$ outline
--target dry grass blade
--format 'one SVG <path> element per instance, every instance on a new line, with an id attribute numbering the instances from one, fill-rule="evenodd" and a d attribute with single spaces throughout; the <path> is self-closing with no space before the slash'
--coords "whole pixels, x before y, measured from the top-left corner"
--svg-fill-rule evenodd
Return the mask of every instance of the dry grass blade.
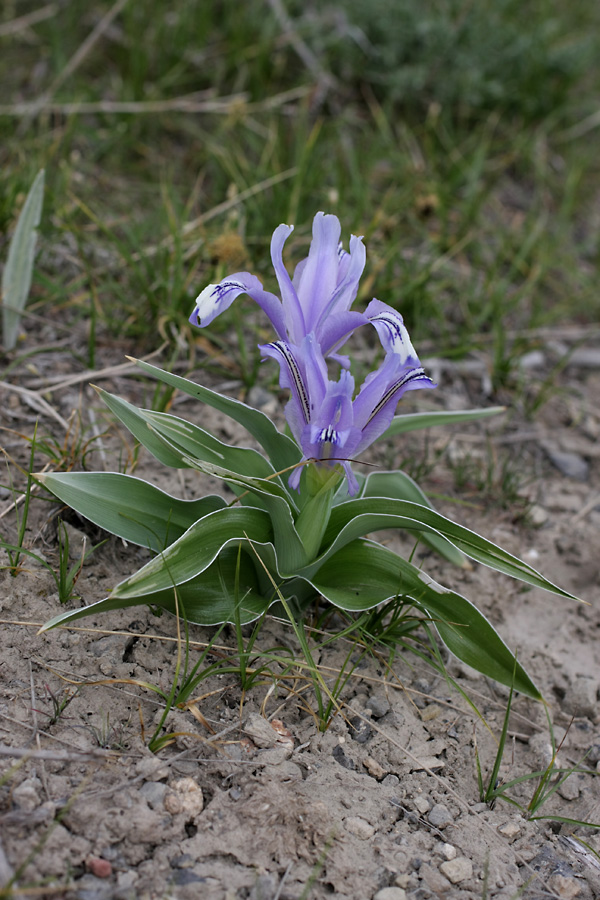
<path id="1" fill-rule="evenodd" d="M 52 3 L 30 13 L 13 19 L 0 25 L 0 37 L 16 34 L 23 31 L 40 22 L 52 17 L 57 14 L 59 8 L 57 4 Z"/>
<path id="2" fill-rule="evenodd" d="M 69 425 L 59 413 L 36 392 L 7 382 L 0 382 L 0 390 L 11 391 L 20 394 L 28 404 L 37 412 L 52 418 L 61 425 L 61 426 L 67 433 L 69 429 Z"/>
<path id="3" fill-rule="evenodd" d="M 4 757 L 18 759 L 32 759 L 65 762 L 78 762 L 82 761 L 104 759 L 115 759 L 115 752 L 99 749 L 93 749 L 85 751 L 68 750 L 68 751 L 21 748 L 9 747 L 0 743 L 0 757 Z"/>

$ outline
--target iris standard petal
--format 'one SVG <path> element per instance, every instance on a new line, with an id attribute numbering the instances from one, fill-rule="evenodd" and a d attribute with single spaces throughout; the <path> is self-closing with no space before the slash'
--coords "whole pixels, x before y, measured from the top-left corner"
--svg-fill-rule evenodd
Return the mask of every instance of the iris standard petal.
<path id="1" fill-rule="evenodd" d="M 274 231 L 271 242 L 271 258 L 281 293 L 284 319 L 287 332 L 287 337 L 293 344 L 299 344 L 307 332 L 304 313 L 299 300 L 297 292 L 284 265 L 282 255 L 285 242 L 293 230 L 293 226 L 281 224 Z"/>
<path id="2" fill-rule="evenodd" d="M 307 332 L 315 330 L 330 300 L 337 288 L 339 264 L 338 250 L 341 232 L 341 226 L 337 217 L 318 212 L 313 221 L 313 235 L 308 256 L 301 270 L 300 277 L 296 280 L 298 297 L 303 311 Z"/>

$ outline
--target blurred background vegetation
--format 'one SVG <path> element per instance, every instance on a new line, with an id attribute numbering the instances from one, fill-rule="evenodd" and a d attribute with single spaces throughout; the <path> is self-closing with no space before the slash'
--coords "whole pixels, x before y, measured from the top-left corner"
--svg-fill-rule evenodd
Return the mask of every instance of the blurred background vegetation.
<path id="1" fill-rule="evenodd" d="M 548 337 L 541 329 L 598 322 L 600 315 L 596 273 L 599 246 L 600 92 L 600 8 L 596 0 L 577 0 L 561 5 L 545 0 L 250 0 L 55 0 L 5 0 L 0 11 L 0 261 L 29 187 L 40 167 L 46 167 L 46 193 L 37 266 L 25 326 L 27 351 L 49 322 L 77 330 L 83 361 L 93 365 L 97 347 L 121 341 L 149 350 L 166 338 L 182 349 L 194 341 L 186 323 L 196 294 L 207 283 L 239 269 L 250 269 L 275 289 L 268 251 L 271 232 L 281 221 L 297 225 L 286 250 L 290 264 L 305 255 L 313 214 L 319 209 L 339 215 L 346 240 L 351 232 L 365 235 L 369 260 L 359 303 L 376 296 L 401 310 L 420 350 L 454 358 L 482 348 L 490 354 L 494 385 L 508 378 L 513 360 Z M 224 317 L 209 339 L 225 341 L 233 319 Z"/>

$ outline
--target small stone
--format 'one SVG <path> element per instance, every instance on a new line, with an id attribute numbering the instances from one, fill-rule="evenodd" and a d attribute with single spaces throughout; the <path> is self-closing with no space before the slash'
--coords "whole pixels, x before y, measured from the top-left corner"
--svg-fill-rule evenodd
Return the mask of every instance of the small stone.
<path id="1" fill-rule="evenodd" d="M 585 762 L 590 764 L 595 765 L 600 761 L 600 744 L 597 743 L 592 745 L 589 749 L 587 754 L 585 758 Z"/>
<path id="2" fill-rule="evenodd" d="M 16 806 L 24 812 L 31 812 L 41 804 L 40 790 L 42 786 L 40 781 L 36 776 L 23 781 L 12 790 L 12 799 Z"/>
<path id="3" fill-rule="evenodd" d="M 430 811 L 428 815 L 428 820 L 430 824 L 437 828 L 444 828 L 453 823 L 453 817 L 447 808 L 442 804 L 436 804 Z"/>
<path id="4" fill-rule="evenodd" d="M 577 775 L 572 775 L 567 778 L 558 788 L 557 790 L 560 796 L 567 801 L 572 801 L 578 799 L 580 794 L 580 787 L 577 782 Z"/>
<path id="5" fill-rule="evenodd" d="M 400 780 L 398 776 L 393 773 L 386 775 L 382 782 L 383 785 L 390 788 L 396 787 L 400 784 Z"/>
<path id="6" fill-rule="evenodd" d="M 598 713 L 598 684 L 595 678 L 587 677 L 589 676 L 578 675 L 567 690 L 561 704 L 563 711 L 570 715 L 578 717 L 587 717 L 594 721 Z"/>
<path id="7" fill-rule="evenodd" d="M 349 770 L 355 770 L 356 767 L 354 761 L 345 754 L 342 746 L 338 744 L 334 747 L 332 751 L 332 755 L 336 761 L 343 767 Z"/>
<path id="8" fill-rule="evenodd" d="M 429 863 L 424 863 L 419 870 L 419 877 L 436 896 L 440 896 L 449 890 L 450 886 L 447 880 L 434 866 Z"/>
<path id="9" fill-rule="evenodd" d="M 465 857 L 458 857 L 440 864 L 440 870 L 445 877 L 453 884 L 457 884 L 473 877 L 473 868 L 471 860 Z"/>
<path id="10" fill-rule="evenodd" d="M 431 808 L 431 804 L 430 799 L 426 796 L 422 795 L 418 795 L 414 798 L 413 802 L 415 809 L 422 815 L 427 814 Z"/>
<path id="11" fill-rule="evenodd" d="M 86 866 L 91 873 L 98 878 L 109 878 L 112 874 L 112 865 L 108 860 L 90 855 L 86 859 Z"/>
<path id="12" fill-rule="evenodd" d="M 386 772 L 376 760 L 369 756 L 366 756 L 363 761 L 363 765 L 367 770 L 370 775 L 378 780 L 382 780 L 386 776 Z"/>
<path id="13" fill-rule="evenodd" d="M 580 884 L 573 878 L 563 876 L 559 874 L 554 874 L 548 880 L 548 886 L 560 897 L 564 900 L 571 900 L 579 894 L 581 890 Z"/>
<path id="14" fill-rule="evenodd" d="M 371 824 L 361 817 L 357 816 L 353 816 L 345 819 L 345 829 L 357 837 L 362 840 L 369 840 L 375 833 L 375 829 Z"/>
<path id="15" fill-rule="evenodd" d="M 541 527 L 548 521 L 549 515 L 547 510 L 539 504 L 533 504 L 529 509 L 527 513 L 527 520 L 530 525 L 537 528 Z"/>
<path id="16" fill-rule="evenodd" d="M 390 709 L 390 703 L 385 695 L 374 695 L 369 697 L 367 703 L 367 708 L 369 708 L 373 717 L 379 719 L 386 715 Z"/>
<path id="17" fill-rule="evenodd" d="M 583 457 L 576 453 L 570 452 L 566 452 L 559 450 L 549 443 L 544 442 L 543 447 L 553 465 L 565 476 L 583 482 L 587 481 L 589 476 L 589 465 Z"/>
<path id="18" fill-rule="evenodd" d="M 421 717 L 424 722 L 431 721 L 439 716 L 441 711 L 440 707 L 436 704 L 432 703 L 425 707 L 421 714 Z"/>
<path id="19" fill-rule="evenodd" d="M 165 795 L 168 789 L 166 784 L 159 782 L 145 782 L 140 789 L 140 793 L 144 796 L 150 808 L 155 809 L 163 807 Z"/>
<path id="20" fill-rule="evenodd" d="M 429 756 L 425 757 L 420 757 L 417 762 L 410 760 L 410 771 L 437 770 L 444 768 L 445 763 L 437 757 L 433 756 Z"/>
<path id="21" fill-rule="evenodd" d="M 369 738 L 371 737 L 372 731 L 370 724 L 362 718 L 357 716 L 350 719 L 350 728 L 349 730 L 351 738 L 358 743 L 366 743 Z"/>
<path id="22" fill-rule="evenodd" d="M 244 733 L 250 737 L 255 745 L 260 748 L 268 748 L 272 747 L 276 744 L 278 737 L 276 732 L 268 721 L 257 713 L 250 713 L 246 719 L 243 727 Z"/>
<path id="23" fill-rule="evenodd" d="M 406 900 L 406 893 L 404 889 L 400 887 L 393 886 L 391 887 L 387 887 L 380 890 L 374 895 L 373 900 Z"/>
<path id="24" fill-rule="evenodd" d="M 508 839 L 513 840 L 520 834 L 521 830 L 520 826 L 517 822 L 509 821 L 504 823 L 498 827 L 498 832 Z"/>
<path id="25" fill-rule="evenodd" d="M 443 843 L 440 848 L 440 851 L 446 860 L 451 860 L 455 859 L 457 855 L 457 851 L 456 847 L 448 843 Z"/>
<path id="26" fill-rule="evenodd" d="M 187 777 L 178 780 L 171 785 L 171 789 L 166 794 L 164 798 L 164 807 L 166 811 L 172 815 L 182 813 L 188 817 L 194 817 L 200 814 L 203 810 L 204 802 L 202 791 L 193 778 Z"/>

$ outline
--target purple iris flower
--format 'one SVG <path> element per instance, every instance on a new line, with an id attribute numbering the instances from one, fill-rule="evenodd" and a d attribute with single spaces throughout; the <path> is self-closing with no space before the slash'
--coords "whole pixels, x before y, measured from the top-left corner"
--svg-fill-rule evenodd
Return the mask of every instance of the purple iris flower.
<path id="1" fill-rule="evenodd" d="M 421 366 L 400 314 L 391 307 L 374 298 L 362 314 L 349 309 L 357 294 L 359 279 L 365 264 L 365 250 L 360 237 L 351 236 L 349 254 L 342 250 L 339 243 L 341 228 L 336 216 L 317 213 L 313 223 L 313 238 L 308 257 L 299 263 L 291 280 L 283 264 L 282 248 L 293 227 L 281 225 L 275 230 L 271 245 L 271 253 L 282 299 L 264 290 L 258 279 L 248 273 L 238 273 L 204 289 L 198 298 L 190 322 L 203 328 L 243 293 L 249 294 L 268 315 L 279 339 L 260 347 L 264 356 L 276 359 L 280 367 L 280 386 L 291 391 L 285 415 L 292 432 L 303 453 L 303 459 L 326 465 L 341 465 L 345 471 L 350 495 L 356 494 L 359 486 L 350 466 L 351 458 L 360 453 L 388 428 L 399 400 L 406 391 L 435 386 Z M 336 353 L 356 328 L 371 323 L 376 329 L 385 354 L 382 364 L 367 376 L 356 396 L 354 379 L 348 370 L 349 359 Z M 333 382 L 328 376 L 327 357 L 335 360 L 343 366 L 339 379 Z M 299 488 L 301 469 L 296 468 L 289 481 L 291 487 Z"/>

